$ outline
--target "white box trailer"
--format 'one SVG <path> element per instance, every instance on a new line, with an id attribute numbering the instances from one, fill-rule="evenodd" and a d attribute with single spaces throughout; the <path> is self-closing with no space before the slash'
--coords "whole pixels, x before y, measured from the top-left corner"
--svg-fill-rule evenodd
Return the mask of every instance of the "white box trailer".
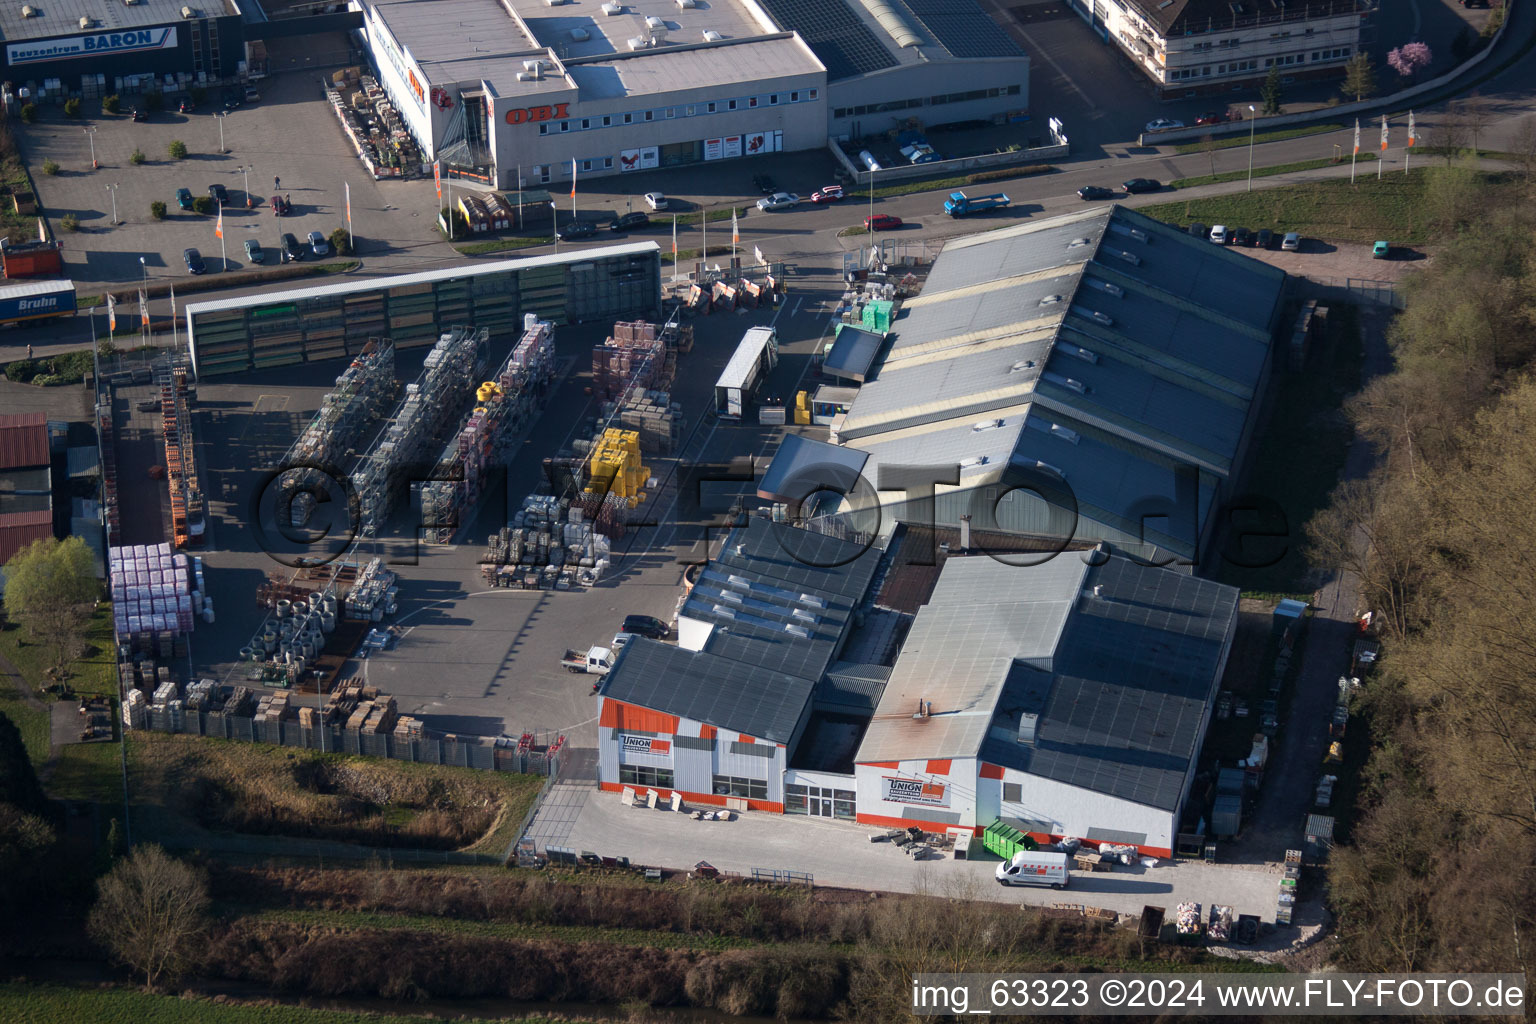
<path id="1" fill-rule="evenodd" d="M 724 419 L 738 420 L 743 417 L 746 404 L 777 364 L 778 352 L 776 332 L 772 327 L 754 327 L 747 331 L 716 383 L 715 388 L 715 408 L 717 416 Z"/>
<path id="2" fill-rule="evenodd" d="M 1059 851 L 1022 851 L 997 866 L 995 873 L 996 880 L 1005 886 L 1020 885 L 1048 886 L 1054 889 L 1062 889 L 1070 885 L 1070 873 L 1067 853 Z"/>

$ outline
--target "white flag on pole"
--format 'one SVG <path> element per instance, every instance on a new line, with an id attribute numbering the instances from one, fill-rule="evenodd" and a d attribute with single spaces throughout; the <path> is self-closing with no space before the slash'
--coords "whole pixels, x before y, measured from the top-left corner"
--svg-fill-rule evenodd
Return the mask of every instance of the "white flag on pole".
<path id="1" fill-rule="evenodd" d="M 1417 139 L 1414 115 L 1411 110 L 1408 115 L 1407 142 L 1408 147 L 1411 148 L 1416 144 Z"/>
<path id="2" fill-rule="evenodd" d="M 1382 115 L 1380 147 L 1383 153 L 1388 149 L 1389 143 L 1388 121 L 1386 116 Z"/>
<path id="3" fill-rule="evenodd" d="M 1360 126 L 1358 117 L 1355 122 L 1354 131 L 1354 147 L 1353 151 L 1356 156 L 1360 149 Z"/>
<path id="4" fill-rule="evenodd" d="M 106 297 L 109 325 L 109 332 L 115 332 L 116 328 L 115 299 L 109 292 Z"/>

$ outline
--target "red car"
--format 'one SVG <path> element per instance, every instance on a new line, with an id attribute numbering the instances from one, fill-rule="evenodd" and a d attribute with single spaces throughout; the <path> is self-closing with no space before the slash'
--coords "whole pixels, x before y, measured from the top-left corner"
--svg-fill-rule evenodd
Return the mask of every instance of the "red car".
<path id="1" fill-rule="evenodd" d="M 828 185 L 812 193 L 811 200 L 814 204 L 825 204 L 840 201 L 845 197 L 843 187 L 839 185 Z"/>
<path id="2" fill-rule="evenodd" d="M 903 222 L 899 217 L 885 214 L 880 214 L 865 218 L 864 225 L 870 231 L 891 230 L 903 227 Z"/>
<path id="3" fill-rule="evenodd" d="M 1225 117 L 1217 113 L 1211 112 L 1207 112 L 1196 119 L 1195 126 L 1208 126 L 1220 124 L 1225 121 Z"/>

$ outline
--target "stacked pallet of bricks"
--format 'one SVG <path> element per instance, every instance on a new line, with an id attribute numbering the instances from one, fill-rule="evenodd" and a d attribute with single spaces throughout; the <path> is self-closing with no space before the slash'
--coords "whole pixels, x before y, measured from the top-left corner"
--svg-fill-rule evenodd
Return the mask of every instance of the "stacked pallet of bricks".
<path id="1" fill-rule="evenodd" d="M 476 393 L 477 405 L 453 439 L 445 447 L 430 481 L 418 485 L 423 520 L 428 539 L 441 544 L 450 540 L 462 521 L 463 511 L 474 506 L 495 468 L 506 464 L 511 442 L 543 406 L 552 382 L 555 366 L 553 325 L 529 315 L 522 336 L 493 379 L 482 383 Z"/>
<path id="2" fill-rule="evenodd" d="M 424 729 L 423 724 L 419 719 L 409 716 L 399 716 L 392 731 L 396 741 L 401 743 L 419 741 L 424 738 Z"/>
<path id="3" fill-rule="evenodd" d="M 287 692 L 272 694 L 265 694 L 259 699 L 254 720 L 256 724 L 277 723 L 293 718 L 295 709 L 289 704 L 290 698 Z"/>
<path id="4" fill-rule="evenodd" d="M 173 552 L 168 544 L 111 547 L 108 551 L 108 566 L 115 632 L 119 643 L 140 652 L 158 651 L 170 647 L 164 657 L 174 655 L 174 640 L 193 630 L 194 612 L 186 555 Z"/>
<path id="5" fill-rule="evenodd" d="M 186 692 L 185 706 L 188 711 L 203 711 L 215 705 L 218 688 L 216 683 L 211 679 L 204 678 L 188 685 Z"/>
<path id="6" fill-rule="evenodd" d="M 106 542 L 109 547 L 117 546 L 120 542 L 121 528 L 120 511 L 118 506 L 115 434 L 111 404 L 108 402 L 97 407 L 97 425 L 101 456 L 102 502 L 106 533 Z"/>
<path id="7" fill-rule="evenodd" d="M 187 370 L 180 365 L 156 373 L 162 416 L 162 430 L 167 468 L 173 538 L 176 546 L 181 547 L 202 543 L 204 528 L 204 502 L 197 479 L 197 468 L 186 385 Z"/>
<path id="8" fill-rule="evenodd" d="M 386 615 L 395 613 L 398 608 L 397 574 L 385 568 L 381 559 L 374 558 L 365 565 L 346 597 L 344 605 L 346 618 L 373 621 L 379 621 Z"/>
<path id="9" fill-rule="evenodd" d="M 394 345 L 387 339 L 371 340 L 335 382 L 335 387 L 323 397 L 321 406 L 280 464 L 289 468 L 279 477 L 280 513 L 295 525 L 302 525 L 316 499 L 315 489 L 322 485 L 327 474 L 342 471 L 352 453 L 387 410 L 395 392 Z M 303 506 L 295 512 L 285 507 L 296 501 Z"/>
<path id="10" fill-rule="evenodd" d="M 594 579 L 605 571 L 609 562 L 611 547 L 609 538 L 596 530 L 595 525 L 576 504 L 546 496 L 528 496 L 511 524 L 489 538 L 486 555 L 482 562 L 482 577 L 492 587 L 525 587 L 539 584 L 539 577 L 529 578 L 528 569 L 540 570 L 548 566 L 581 570 L 584 578 Z"/>
<path id="11" fill-rule="evenodd" d="M 636 386 L 626 393 L 616 405 L 613 416 L 619 427 L 638 434 L 641 451 L 648 454 L 669 454 L 680 442 L 682 426 L 680 405 L 672 403 L 668 392 L 646 389 Z"/>
<path id="12" fill-rule="evenodd" d="M 678 331 L 666 331 L 648 322 L 619 322 L 614 325 L 613 334 L 593 350 L 593 392 L 601 399 L 614 400 L 636 386 L 649 390 L 670 390 L 676 371 Z"/>
<path id="13" fill-rule="evenodd" d="M 441 337 L 426 358 L 422 375 L 406 388 L 406 396 L 368 454 L 361 461 L 351 477 L 359 505 L 359 533 L 370 538 L 383 530 L 408 474 L 427 461 L 431 453 L 473 394 L 474 381 L 488 342 L 488 331 L 457 328 Z"/>

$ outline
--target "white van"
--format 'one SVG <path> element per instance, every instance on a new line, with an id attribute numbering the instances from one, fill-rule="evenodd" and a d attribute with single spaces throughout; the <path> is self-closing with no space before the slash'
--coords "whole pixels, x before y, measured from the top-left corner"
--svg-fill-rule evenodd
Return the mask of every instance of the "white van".
<path id="1" fill-rule="evenodd" d="M 1058 851 L 1017 852 L 1009 861 L 999 864 L 995 872 L 996 881 L 1006 886 L 1019 885 L 1049 886 L 1054 889 L 1062 889 L 1070 886 L 1070 874 L 1067 853 Z"/>

